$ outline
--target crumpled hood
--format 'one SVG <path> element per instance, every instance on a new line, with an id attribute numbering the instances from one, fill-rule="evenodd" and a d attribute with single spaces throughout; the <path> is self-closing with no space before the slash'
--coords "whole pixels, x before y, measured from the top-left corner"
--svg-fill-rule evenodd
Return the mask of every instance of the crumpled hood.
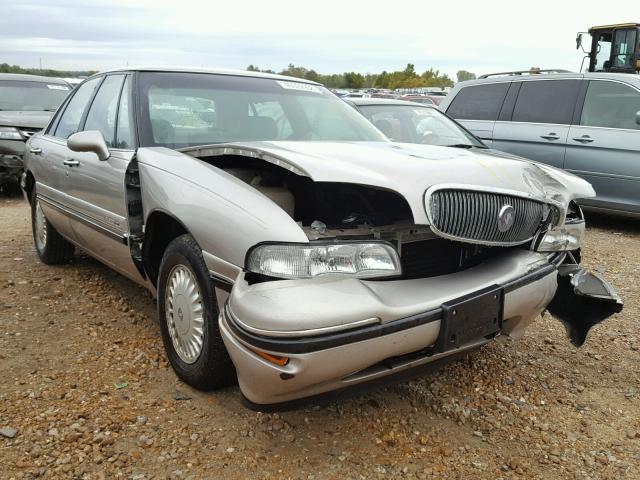
<path id="1" fill-rule="evenodd" d="M 488 150 L 478 149 L 468 150 L 455 148 L 385 142 L 248 142 L 183 149 L 182 151 L 194 155 L 237 154 L 254 156 L 280 165 L 320 182 L 337 182 L 369 185 L 396 191 L 406 198 L 413 212 L 415 223 L 428 224 L 423 201 L 425 191 L 433 185 L 444 184 L 469 185 L 510 190 L 543 199 L 560 207 L 564 219 L 564 211 L 571 200 L 595 196 L 595 192 L 589 183 L 573 175 L 549 166 Z"/>
<path id="2" fill-rule="evenodd" d="M 44 128 L 48 123 L 54 112 L 42 111 L 0 111 L 0 126 L 13 126 L 17 127 Z"/>

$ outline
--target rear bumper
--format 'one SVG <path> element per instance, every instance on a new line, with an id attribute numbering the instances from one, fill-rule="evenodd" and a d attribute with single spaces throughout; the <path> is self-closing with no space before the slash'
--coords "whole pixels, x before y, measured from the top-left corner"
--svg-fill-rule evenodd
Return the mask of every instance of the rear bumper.
<path id="1" fill-rule="evenodd" d="M 402 373 L 477 347 L 489 341 L 494 335 L 468 339 L 456 348 L 438 348 L 440 334 L 446 318 L 445 305 L 452 300 L 491 288 L 497 288 L 503 298 L 501 334 L 520 337 L 529 323 L 541 313 L 554 296 L 557 285 L 557 266 L 565 255 L 545 256 L 532 251 L 512 252 L 465 272 L 433 278 L 388 282 L 357 282 L 364 285 L 364 291 L 337 278 L 314 282 L 271 282 L 267 284 L 248 285 L 242 278 L 238 280 L 219 318 L 220 331 L 228 351 L 236 367 L 241 391 L 252 408 L 265 408 L 356 386 L 365 383 L 398 377 Z M 289 359 L 287 365 L 276 365 L 259 355 L 256 350 Z M 365 324 L 354 322 L 353 318 L 368 319 Z M 290 315 L 296 316 L 299 320 L 292 324 Z M 392 312 L 407 312 L 394 317 Z M 260 314 L 249 315 L 253 311 Z"/>

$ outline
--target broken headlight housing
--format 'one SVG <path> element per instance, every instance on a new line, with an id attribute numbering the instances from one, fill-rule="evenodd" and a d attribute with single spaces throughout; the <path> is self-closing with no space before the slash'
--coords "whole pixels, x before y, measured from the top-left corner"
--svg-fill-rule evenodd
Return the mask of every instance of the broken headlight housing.
<path id="1" fill-rule="evenodd" d="M 536 250 L 542 252 L 572 251 L 580 248 L 584 237 L 585 229 L 585 221 L 581 209 L 575 202 L 571 202 L 568 209 L 564 224 L 550 228 L 540 236 Z"/>
<path id="2" fill-rule="evenodd" d="M 357 241 L 350 242 L 297 244 L 291 243 L 266 243 L 255 246 L 247 253 L 246 269 L 250 272 L 281 279 L 294 279 L 311 278 L 332 273 L 352 275 L 358 278 L 385 277 L 401 275 L 401 266 L 399 257 L 394 247 L 387 242 Z"/>

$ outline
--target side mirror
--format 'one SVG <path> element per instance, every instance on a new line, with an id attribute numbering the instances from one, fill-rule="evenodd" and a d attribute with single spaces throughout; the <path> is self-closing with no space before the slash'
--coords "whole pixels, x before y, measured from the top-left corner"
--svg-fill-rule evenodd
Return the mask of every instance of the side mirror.
<path id="1" fill-rule="evenodd" d="M 576 37 L 576 49 L 580 49 L 580 48 L 582 45 L 582 34 L 580 33 L 578 33 Z"/>
<path id="2" fill-rule="evenodd" d="M 637 113 L 636 111 L 636 115 L 635 118 L 636 124 L 640 125 L 640 111 L 638 111 Z"/>
<path id="3" fill-rule="evenodd" d="M 78 132 L 70 136 L 67 141 L 67 145 L 70 150 L 77 152 L 91 152 L 95 153 L 100 161 L 104 161 L 108 159 L 110 155 L 107 145 L 101 132 L 94 130 Z"/>

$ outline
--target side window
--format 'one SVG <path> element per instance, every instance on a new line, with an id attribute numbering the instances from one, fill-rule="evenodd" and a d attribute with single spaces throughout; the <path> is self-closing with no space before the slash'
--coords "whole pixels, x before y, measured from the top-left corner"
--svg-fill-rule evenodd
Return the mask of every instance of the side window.
<path id="1" fill-rule="evenodd" d="M 640 126 L 635 122 L 636 114 L 640 109 L 640 92 L 628 86 L 616 82 L 600 81 L 590 81 L 587 91 L 579 125 L 639 130 Z"/>
<path id="2" fill-rule="evenodd" d="M 129 102 L 131 86 L 131 78 L 129 75 L 125 81 L 124 87 L 121 94 L 117 120 L 115 148 L 128 149 L 133 148 L 134 144 L 133 140 L 132 127 L 131 112 L 129 106 Z"/>
<path id="3" fill-rule="evenodd" d="M 456 96 L 446 112 L 455 119 L 486 120 L 492 121 L 496 120 L 510 84 L 505 82 L 492 84 L 471 86 L 462 88 Z"/>
<path id="4" fill-rule="evenodd" d="M 77 132 L 83 115 L 89 102 L 93 95 L 94 91 L 103 77 L 98 77 L 88 81 L 80 86 L 68 103 L 66 108 L 61 116 L 55 131 L 55 136 L 61 138 L 66 139 L 72 134 Z"/>
<path id="5" fill-rule="evenodd" d="M 280 102 L 276 101 L 266 101 L 262 102 L 250 103 L 249 116 L 265 117 L 271 119 L 275 122 L 277 129 L 277 139 L 287 139 L 293 132 L 291 125 Z"/>
<path id="6" fill-rule="evenodd" d="M 120 91 L 124 79 L 124 75 L 110 75 L 106 77 L 94 99 L 91 106 L 84 125 L 84 130 L 97 130 L 101 132 L 104 137 L 105 141 L 109 147 L 114 147 L 116 115 Z"/>
<path id="7" fill-rule="evenodd" d="M 593 65 L 594 71 L 604 71 L 605 69 L 610 67 L 610 60 L 612 44 L 612 33 L 603 33 L 598 36 L 596 44 L 595 49 L 596 54 L 595 56 L 595 60 Z"/>
<path id="8" fill-rule="evenodd" d="M 615 32 L 613 51 L 613 67 L 633 68 L 634 52 L 636 41 L 636 29 L 622 29 Z"/>
<path id="9" fill-rule="evenodd" d="M 513 112 L 512 121 L 517 122 L 563 124 L 570 124 L 580 86 L 580 80 L 538 80 L 523 82 Z"/>

